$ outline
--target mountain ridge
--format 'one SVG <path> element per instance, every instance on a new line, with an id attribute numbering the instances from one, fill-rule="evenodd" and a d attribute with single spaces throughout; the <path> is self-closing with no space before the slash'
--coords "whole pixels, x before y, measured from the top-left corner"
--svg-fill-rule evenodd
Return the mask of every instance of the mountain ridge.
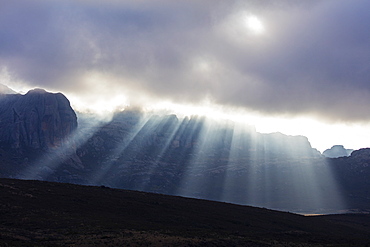
<path id="1" fill-rule="evenodd" d="M 369 185 L 366 177 L 369 172 L 369 155 L 366 150 L 362 152 L 361 160 L 357 155 L 335 159 L 324 158 L 317 150 L 312 148 L 306 137 L 300 136 L 287 136 L 280 133 L 260 134 L 250 127 L 242 128 L 230 122 L 220 123 L 196 116 L 180 119 L 173 115 L 162 116 L 145 114 L 136 110 L 126 110 L 116 114 L 110 122 L 94 122 L 79 115 L 79 128 L 77 128 L 77 118 L 67 99 L 59 94 L 51 94 L 39 89 L 22 96 L 9 95 L 11 104 L 5 104 L 10 101 L 0 101 L 0 113 L 12 112 L 14 103 L 18 98 L 27 99 L 34 97 L 44 102 L 43 98 L 63 98 L 63 109 L 53 102 L 48 109 L 52 117 L 45 130 L 58 130 L 57 126 L 63 126 L 56 117 L 68 109 L 66 121 L 68 130 L 59 132 L 55 142 L 43 142 L 49 145 L 34 145 L 26 132 L 26 137 L 17 139 L 15 146 L 13 140 L 1 139 L 0 158 L 0 176 L 5 177 L 42 180 L 92 185 L 103 185 L 111 187 L 176 195 L 264 207 L 296 212 L 309 212 L 313 213 L 336 212 L 355 209 L 364 210 L 370 209 Z M 29 115 L 29 108 L 36 108 L 32 100 L 19 104 L 25 108 L 16 110 L 25 120 Z M 43 130 L 43 121 L 36 121 L 32 128 L 38 130 Z M 3 127 L 1 137 L 15 132 Z M 19 126 L 27 126 L 31 121 L 17 122 Z M 44 116 L 41 110 L 34 116 Z M 41 104 L 40 109 L 47 109 Z"/>

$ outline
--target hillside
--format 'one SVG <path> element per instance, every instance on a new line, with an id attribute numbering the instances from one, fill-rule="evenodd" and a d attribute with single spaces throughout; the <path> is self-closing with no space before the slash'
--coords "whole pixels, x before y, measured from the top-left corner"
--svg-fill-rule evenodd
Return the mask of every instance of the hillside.
<path id="1" fill-rule="evenodd" d="M 363 246 L 370 243 L 370 234 L 369 215 L 339 215 L 310 217 L 265 209 L 203 200 L 108 188 L 37 181 L 6 179 L 0 179 L 0 246 L 163 246 L 173 245 L 180 246 L 280 246 L 348 246 L 348 244 Z"/>

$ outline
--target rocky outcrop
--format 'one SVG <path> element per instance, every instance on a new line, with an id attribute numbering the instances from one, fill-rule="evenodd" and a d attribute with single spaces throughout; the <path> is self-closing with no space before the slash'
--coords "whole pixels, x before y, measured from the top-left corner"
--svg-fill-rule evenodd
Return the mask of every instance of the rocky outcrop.
<path id="1" fill-rule="evenodd" d="M 364 148 L 352 152 L 350 157 L 355 161 L 355 163 L 359 164 L 363 164 L 365 166 L 370 166 L 370 148 Z"/>
<path id="2" fill-rule="evenodd" d="M 0 142 L 3 147 L 15 149 L 29 148 L 46 150 L 58 147 L 66 140 L 65 138 L 75 131 L 77 127 L 77 118 L 75 113 L 71 107 L 67 98 L 62 93 L 49 93 L 41 89 L 34 89 L 24 95 L 18 94 L 4 94 L 0 96 Z"/>
<path id="3" fill-rule="evenodd" d="M 76 142 L 77 118 L 67 98 L 62 93 L 50 93 L 40 89 L 34 89 L 24 95 L 18 94 L 0 94 L 0 176 L 20 178 L 70 182 L 80 183 L 84 181 L 75 174 L 83 169 L 83 165 L 76 153 Z"/>
<path id="4" fill-rule="evenodd" d="M 344 157 L 348 156 L 352 153 L 353 149 L 345 149 L 343 145 L 335 145 L 331 147 L 331 148 L 324 151 L 323 154 L 325 157 L 332 158 Z"/>

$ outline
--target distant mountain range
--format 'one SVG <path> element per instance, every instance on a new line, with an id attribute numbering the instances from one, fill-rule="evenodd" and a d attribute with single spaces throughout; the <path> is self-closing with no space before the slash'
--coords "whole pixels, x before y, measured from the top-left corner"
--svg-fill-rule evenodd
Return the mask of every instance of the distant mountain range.
<path id="1" fill-rule="evenodd" d="M 264 134 L 259 133 L 251 126 L 239 126 L 232 122 L 211 120 L 196 116 L 180 119 L 174 115 L 149 115 L 136 110 L 127 110 L 117 113 L 110 122 L 100 122 L 90 116 L 75 113 L 65 95 L 48 93 L 41 89 L 31 91 L 24 95 L 16 94 L 4 94 L 0 96 L 0 177 L 44 180 L 129 189 L 237 203 L 297 212 L 315 212 L 326 213 L 353 210 L 365 211 L 370 209 L 370 185 L 368 180 L 370 173 L 370 149 L 355 150 L 349 157 L 332 159 L 326 158 L 311 146 L 307 138 L 302 136 L 288 136 L 280 133 Z"/>

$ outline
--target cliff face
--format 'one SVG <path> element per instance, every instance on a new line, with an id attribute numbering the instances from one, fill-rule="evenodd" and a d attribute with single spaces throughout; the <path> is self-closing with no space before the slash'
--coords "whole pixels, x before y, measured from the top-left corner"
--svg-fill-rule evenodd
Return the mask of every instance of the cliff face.
<path id="1" fill-rule="evenodd" d="M 67 98 L 62 93 L 49 93 L 41 89 L 30 90 L 26 95 L 16 94 L 6 94 L 0 95 L 0 141 L 2 146 L 14 149 L 20 149 L 26 147 L 30 148 L 47 150 L 59 146 L 64 142 L 65 138 L 71 134 L 77 127 L 77 118 L 75 113 L 71 107 Z"/>

